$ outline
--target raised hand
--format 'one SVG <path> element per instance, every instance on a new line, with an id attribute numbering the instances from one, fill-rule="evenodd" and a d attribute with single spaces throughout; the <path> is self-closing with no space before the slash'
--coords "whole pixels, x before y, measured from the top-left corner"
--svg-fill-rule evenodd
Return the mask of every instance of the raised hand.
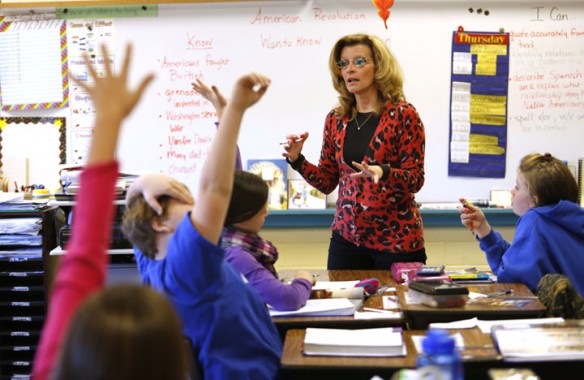
<path id="1" fill-rule="evenodd" d="M 192 83 L 193 89 L 203 96 L 207 100 L 212 104 L 216 111 L 218 120 L 220 120 L 222 116 L 224 110 L 227 103 L 227 100 L 215 85 L 208 87 L 204 82 L 197 78 L 196 81 Z"/>
<path id="2" fill-rule="evenodd" d="M 251 73 L 241 77 L 236 83 L 234 87 L 230 104 L 236 109 L 244 110 L 255 104 L 265 93 L 271 82 L 270 78 L 258 73 Z"/>
<path id="3" fill-rule="evenodd" d="M 132 46 L 128 43 L 122 67 L 118 75 L 114 74 L 109 59 L 105 59 L 104 70 L 105 68 L 105 76 L 100 78 L 88 54 L 83 54 L 83 59 L 87 67 L 92 83 L 81 81 L 76 78 L 72 78 L 76 84 L 83 88 L 91 97 L 98 116 L 96 117 L 114 117 L 117 119 L 122 119 L 129 115 L 141 97 L 149 83 L 153 80 L 154 76 L 151 74 L 144 77 L 139 85 L 136 89 L 132 90 L 127 87 L 127 83 L 129 68 L 132 56 Z M 106 45 L 101 45 L 102 55 L 106 58 L 110 56 Z"/>
<path id="4" fill-rule="evenodd" d="M 73 81 L 87 92 L 92 99 L 96 114 L 93 139 L 87 162 L 88 164 L 107 161 L 114 159 L 122 121 L 131 113 L 154 76 L 151 74 L 144 77 L 136 89 L 130 90 L 127 85 L 128 73 L 132 55 L 132 47 L 128 43 L 122 67 L 118 75 L 114 74 L 109 58 L 108 48 L 102 44 L 101 50 L 104 57 L 106 57 L 104 66 L 105 76 L 100 78 L 87 53 L 83 57 L 92 83 L 88 83 L 73 77 Z"/>

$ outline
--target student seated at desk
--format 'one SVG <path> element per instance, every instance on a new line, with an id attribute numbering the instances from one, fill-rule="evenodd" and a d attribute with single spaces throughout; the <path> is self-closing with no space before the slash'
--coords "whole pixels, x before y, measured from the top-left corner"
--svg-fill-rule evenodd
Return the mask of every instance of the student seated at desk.
<path id="1" fill-rule="evenodd" d="M 524 283 L 535 293 L 537 284 L 543 276 L 550 273 L 564 274 L 571 280 L 580 295 L 584 295 L 584 210 L 577 204 L 578 188 L 575 179 L 565 164 L 548 153 L 527 155 L 521 159 L 517 173 L 516 186 L 511 190 L 513 212 L 519 216 L 513 241 L 510 245 L 499 233 L 493 230 L 480 209 L 461 199 L 464 206 L 460 210 L 462 224 L 473 229 L 479 239 L 480 247 L 486 253 L 488 262 L 492 270 L 498 277 L 498 282 L 517 282 Z"/>
<path id="2" fill-rule="evenodd" d="M 278 252 L 271 242 L 261 238 L 258 234 L 268 214 L 267 207 L 269 188 L 261 178 L 254 174 L 242 171 L 239 149 L 237 155 L 234 186 L 222 238 L 222 245 L 227 252 L 226 259 L 232 266 L 245 276 L 265 302 L 277 310 L 297 310 L 305 304 L 310 295 L 314 279 L 310 273 L 305 271 L 299 271 L 290 285 L 281 282 L 278 278 L 274 265 L 278 257 Z M 215 86 L 210 87 L 198 78 L 192 87 L 213 105 L 220 120 L 227 102 L 220 90 Z"/>
<path id="3" fill-rule="evenodd" d="M 219 245 L 222 230 L 233 188 L 234 164 L 236 157 L 236 142 L 244 112 L 262 97 L 271 81 L 261 74 L 250 74 L 238 79 L 232 97 L 226 107 L 199 180 L 198 199 L 192 204 L 167 198 L 155 199 L 150 196 L 151 191 L 160 187 L 183 187 L 180 183 L 163 174 L 142 176 L 135 181 L 128 190 L 126 211 L 123 220 L 123 231 L 134 246 L 139 269 L 143 282 L 167 294 L 184 322 L 184 333 L 191 341 L 205 379 L 273 379 L 277 376 L 282 348 L 281 340 L 264 304 L 252 287 L 244 282 L 242 276 L 224 261 L 225 252 Z"/>
<path id="4" fill-rule="evenodd" d="M 267 208 L 269 189 L 266 183 L 258 175 L 243 171 L 235 171 L 234 186 L 222 236 L 221 245 L 226 250 L 226 261 L 245 276 L 265 302 L 277 310 L 297 310 L 305 304 L 309 297 L 315 281 L 313 276 L 308 271 L 298 271 L 291 284 L 284 284 L 279 279 L 274 265 L 278 258 L 278 251 L 272 243 L 260 237 L 258 233 L 263 225 L 268 212 Z"/>
<path id="5" fill-rule="evenodd" d="M 86 167 L 81 176 L 81 189 L 76 199 L 75 213 L 84 217 L 74 218 L 71 238 L 66 248 L 68 253 L 62 257 L 50 297 L 50 306 L 34 362 L 33 375 L 34 380 L 71 380 L 76 379 L 97 380 L 116 379 L 137 380 L 164 379 L 187 380 L 187 356 L 179 318 L 166 298 L 159 293 L 146 287 L 125 285 L 103 289 L 106 277 L 108 259 L 107 250 L 110 243 L 114 211 L 114 186 L 118 176 L 118 165 L 115 154 L 122 122 L 131 113 L 153 76 L 146 76 L 136 90 L 130 90 L 126 84 L 132 49 L 128 46 L 120 75 L 114 75 L 108 59 L 104 62 L 105 76 L 99 78 L 87 55 L 83 57 L 93 84 L 76 81 L 91 97 L 96 111 L 95 125 Z M 107 49 L 102 46 L 102 56 L 109 56 Z M 181 198 L 180 192 L 169 194 Z"/>

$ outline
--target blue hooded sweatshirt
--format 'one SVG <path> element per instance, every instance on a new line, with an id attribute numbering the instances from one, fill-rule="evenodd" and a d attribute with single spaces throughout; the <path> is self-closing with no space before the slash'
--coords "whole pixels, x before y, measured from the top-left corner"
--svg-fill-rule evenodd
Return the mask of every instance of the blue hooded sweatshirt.
<path id="1" fill-rule="evenodd" d="M 498 232 L 492 230 L 490 234 L 480 240 L 480 248 L 486 253 L 488 262 L 492 270 L 498 277 L 498 282 L 524 283 L 534 292 L 538 283 L 545 274 L 552 273 L 563 274 L 569 277 L 579 294 L 584 296 L 584 209 L 577 204 L 569 201 L 561 201 L 557 204 L 531 208 L 518 220 L 513 243 L 509 244 Z"/>

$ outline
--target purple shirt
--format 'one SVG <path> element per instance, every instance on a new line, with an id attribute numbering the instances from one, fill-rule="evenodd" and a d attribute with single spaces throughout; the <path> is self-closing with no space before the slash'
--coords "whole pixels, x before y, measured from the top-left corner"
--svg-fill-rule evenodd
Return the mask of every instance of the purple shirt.
<path id="1" fill-rule="evenodd" d="M 296 310 L 305 305 L 310 295 L 312 285 L 307 279 L 295 279 L 288 285 L 283 283 L 259 262 L 255 258 L 254 256 L 242 247 L 233 246 L 225 249 L 226 253 L 225 260 L 246 278 L 259 295 L 262 300 L 277 310 L 287 311 L 290 310 Z"/>

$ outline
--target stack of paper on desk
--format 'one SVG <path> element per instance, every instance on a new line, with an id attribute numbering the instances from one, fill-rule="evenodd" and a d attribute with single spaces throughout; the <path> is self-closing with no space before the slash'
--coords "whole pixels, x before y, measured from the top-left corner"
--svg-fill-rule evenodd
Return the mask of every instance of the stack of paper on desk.
<path id="1" fill-rule="evenodd" d="M 376 357 L 393 356 L 405 356 L 405 347 L 403 343 L 401 328 L 385 328 L 363 329 L 354 330 L 340 329 L 307 328 L 304 343 L 304 355 L 311 355 L 338 356 L 372 356 Z"/>
<path id="2" fill-rule="evenodd" d="M 584 325 L 582 321 L 575 322 L 567 322 L 556 324 L 544 324 L 532 325 L 528 324 L 518 325 L 504 325 L 493 327 L 492 332 L 493 339 L 497 344 L 499 350 L 505 361 L 540 361 L 545 360 L 549 361 L 560 360 L 584 360 Z"/>
<path id="3" fill-rule="evenodd" d="M 354 313 L 356 305 L 347 298 L 331 298 L 327 299 L 309 299 L 306 304 L 306 305 L 299 309 L 294 311 L 279 311 L 271 309 L 269 311 L 271 316 L 275 317 L 282 316 L 352 316 Z"/>

